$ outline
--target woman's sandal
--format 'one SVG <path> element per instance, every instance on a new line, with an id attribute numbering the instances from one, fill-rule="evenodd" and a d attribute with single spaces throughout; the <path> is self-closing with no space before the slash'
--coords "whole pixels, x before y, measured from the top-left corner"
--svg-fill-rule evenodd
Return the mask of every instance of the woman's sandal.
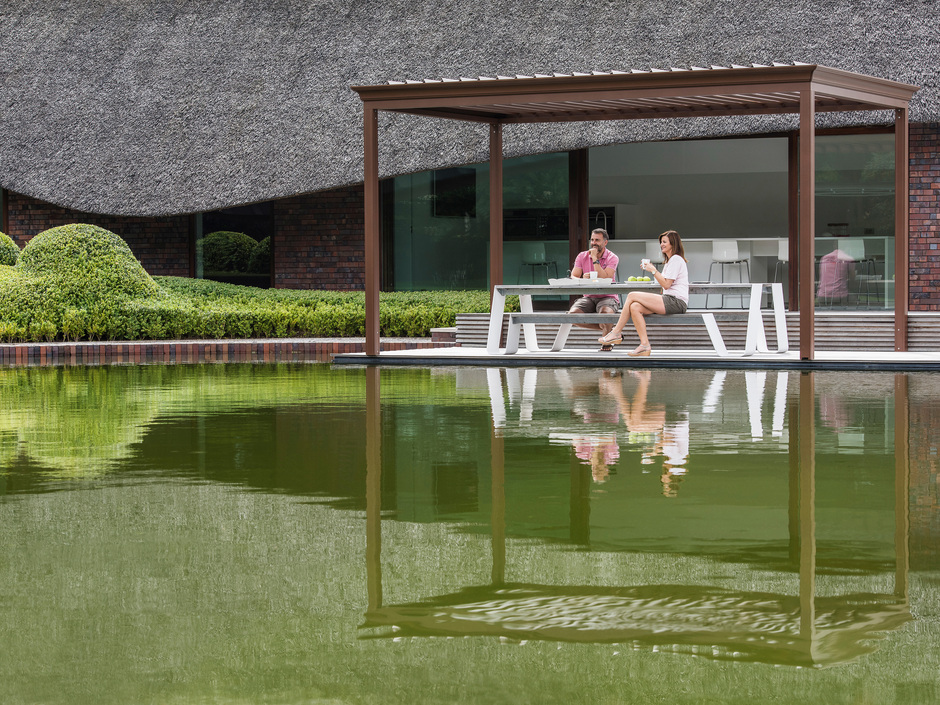
<path id="1" fill-rule="evenodd" d="M 617 335 L 614 337 L 608 339 L 609 334 L 599 338 L 598 340 L 602 345 L 599 351 L 608 352 L 613 351 L 613 346 L 618 344 L 622 342 L 622 335 Z"/>
<path id="2" fill-rule="evenodd" d="M 632 351 L 628 352 L 628 355 L 632 357 L 649 356 L 651 352 L 651 347 L 648 345 L 641 345 Z"/>

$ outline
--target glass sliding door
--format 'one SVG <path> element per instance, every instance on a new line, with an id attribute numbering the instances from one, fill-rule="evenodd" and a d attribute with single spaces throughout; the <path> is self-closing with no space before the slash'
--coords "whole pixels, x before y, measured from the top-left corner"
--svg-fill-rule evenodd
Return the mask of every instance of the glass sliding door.
<path id="1" fill-rule="evenodd" d="M 441 289 L 488 289 L 489 231 L 489 166 L 482 164 L 418 173 L 394 178 L 383 200 L 383 246 L 390 251 L 392 288 L 399 291 Z M 545 283 L 548 276 L 563 275 L 568 267 L 568 161 L 567 152 L 506 159 L 504 165 L 504 282 L 533 281 Z"/>
<path id="2" fill-rule="evenodd" d="M 819 135 L 816 142 L 816 228 L 817 307 L 829 309 L 884 309 L 894 307 L 894 229 L 895 203 L 894 134 Z"/>

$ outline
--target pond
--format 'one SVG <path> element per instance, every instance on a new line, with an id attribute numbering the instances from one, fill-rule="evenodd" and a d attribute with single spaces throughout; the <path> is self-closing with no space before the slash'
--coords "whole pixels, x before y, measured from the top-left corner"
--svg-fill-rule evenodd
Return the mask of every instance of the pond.
<path id="1" fill-rule="evenodd" d="M 940 701 L 940 376 L 927 374 L 746 371 L 347 367 L 243 364 L 225 365 L 0 369 L 0 703 L 927 703 Z"/>

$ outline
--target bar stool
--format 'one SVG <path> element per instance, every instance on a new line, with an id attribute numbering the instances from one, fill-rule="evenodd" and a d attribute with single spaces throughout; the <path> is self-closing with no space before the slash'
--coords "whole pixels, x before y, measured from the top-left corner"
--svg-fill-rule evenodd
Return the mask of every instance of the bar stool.
<path id="1" fill-rule="evenodd" d="M 865 242 L 860 238 L 843 238 L 839 243 L 839 248 L 854 265 L 856 302 L 860 304 L 864 292 L 866 306 L 870 304 L 871 292 L 870 281 L 874 278 L 875 272 L 874 259 L 867 256 L 865 250 Z"/>
<path id="2" fill-rule="evenodd" d="M 709 271 L 709 281 L 713 282 L 713 272 L 715 265 L 720 265 L 721 278 L 720 282 L 725 282 L 724 271 L 726 266 L 738 267 L 738 282 L 750 282 L 749 265 L 749 259 L 739 257 L 738 245 L 736 240 L 714 240 L 712 259 Z M 740 296 L 742 309 L 743 307 L 744 295 L 731 295 Z M 722 298 L 722 307 L 724 307 L 725 294 L 721 294 Z M 708 295 L 706 295 L 706 307 L 708 307 Z M 742 278 L 746 272 L 747 279 Z"/>
<path id="3" fill-rule="evenodd" d="M 778 240 L 778 246 L 777 261 L 775 265 L 774 276 L 773 282 L 777 282 L 781 280 L 777 278 L 780 268 L 786 269 L 788 268 L 789 260 L 789 241 L 786 239 Z"/>
<path id="4" fill-rule="evenodd" d="M 662 264 L 664 259 L 660 246 L 659 241 L 646 241 L 646 253 L 645 257 L 651 261 L 651 263 L 658 265 Z"/>
<path id="5" fill-rule="evenodd" d="M 557 277 L 557 263 L 553 260 L 547 260 L 545 246 L 543 242 L 531 242 L 523 245 L 519 276 L 518 276 L 520 283 L 522 271 L 527 265 L 530 269 L 530 281 L 535 282 L 535 272 L 537 268 L 544 268 L 546 278 L 548 278 L 549 271 L 549 267 L 553 268 L 555 277 Z"/>
<path id="6" fill-rule="evenodd" d="M 777 241 L 777 264 L 774 265 L 774 282 L 782 281 L 778 278 L 781 269 L 790 270 L 790 241 L 785 238 Z M 783 286 L 784 293 L 786 293 L 787 287 Z"/>

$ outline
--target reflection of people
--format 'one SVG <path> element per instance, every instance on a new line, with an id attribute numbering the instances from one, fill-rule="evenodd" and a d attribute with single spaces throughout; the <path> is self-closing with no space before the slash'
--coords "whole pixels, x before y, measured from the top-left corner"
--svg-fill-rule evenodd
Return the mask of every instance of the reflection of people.
<path id="1" fill-rule="evenodd" d="M 606 230 L 598 228 L 592 231 L 590 240 L 591 248 L 576 257 L 571 274 L 572 278 L 591 278 L 591 273 L 596 273 L 596 278 L 601 278 L 615 280 L 615 275 L 619 260 L 618 256 L 606 248 L 609 238 Z M 601 294 L 591 294 L 578 298 L 571 307 L 568 313 L 620 313 L 620 303 L 618 297 Z M 605 335 L 611 328 L 611 324 L 576 324 L 580 327 L 595 329 L 599 328 Z"/>
<path id="2" fill-rule="evenodd" d="M 623 311 L 614 327 L 604 336 L 598 339 L 606 348 L 622 342 L 622 331 L 628 319 L 632 320 L 640 341 L 639 346 L 628 354 L 632 356 L 648 356 L 651 351 L 646 329 L 645 316 L 652 313 L 663 314 L 684 313 L 687 309 L 689 294 L 688 269 L 681 240 L 677 232 L 670 229 L 659 236 L 660 248 L 665 258 L 664 270 L 660 273 L 651 262 L 644 262 L 641 266 L 644 270 L 652 273 L 655 281 L 663 287 L 663 294 L 641 291 L 633 291 L 629 294 Z"/>
<path id="3" fill-rule="evenodd" d="M 604 437 L 600 436 L 580 437 L 574 440 L 575 456 L 591 466 L 593 481 L 600 483 L 606 482 L 609 476 L 609 466 L 619 460 L 619 448 L 615 436 Z"/>
<path id="4" fill-rule="evenodd" d="M 848 302 L 850 277 L 854 275 L 854 260 L 847 254 L 840 249 L 836 249 L 820 258 L 819 267 L 819 281 L 817 289 L 817 298 L 823 300 L 827 303 Z"/>
<path id="5" fill-rule="evenodd" d="M 685 466 L 688 459 L 689 451 L 689 421 L 687 416 L 677 422 L 664 427 L 661 450 L 664 457 L 663 472 L 661 479 L 663 486 L 663 494 L 668 497 L 677 497 L 679 483 L 688 470 Z"/>
<path id="6" fill-rule="evenodd" d="M 627 399 L 620 381 L 611 380 L 601 386 L 601 390 L 615 398 L 628 433 L 629 442 L 637 444 L 642 443 L 652 448 L 656 446 L 665 422 L 665 408 L 661 405 L 650 405 L 647 400 L 651 374 L 650 370 L 630 371 L 638 382 L 636 389 L 631 399 Z M 652 463 L 652 455 L 644 454 L 642 464 Z"/>
<path id="7" fill-rule="evenodd" d="M 667 424 L 665 406 L 648 404 L 648 394 L 652 373 L 648 370 L 635 370 L 630 372 L 639 382 L 631 400 L 627 399 L 620 384 L 602 385 L 601 390 L 614 396 L 629 432 L 630 443 L 641 443 L 647 446 L 641 457 L 641 465 L 651 465 L 657 456 L 662 455 L 664 459 L 662 476 L 663 492 L 667 497 L 676 497 L 678 484 L 687 471 L 686 465 L 689 454 L 689 421 L 687 413 L 676 423 Z"/>
<path id="8" fill-rule="evenodd" d="M 591 465 L 594 482 L 606 482 L 610 473 L 609 466 L 619 460 L 619 448 L 615 432 L 579 435 L 572 440 L 576 456 L 586 464 Z M 575 399 L 571 410 L 581 418 L 585 424 L 617 425 L 619 421 L 618 411 L 603 410 L 597 407 L 598 389 L 610 380 L 619 376 L 616 372 L 604 371 L 598 383 L 592 378 L 590 384 L 580 384 L 570 390 L 570 395 Z"/>

